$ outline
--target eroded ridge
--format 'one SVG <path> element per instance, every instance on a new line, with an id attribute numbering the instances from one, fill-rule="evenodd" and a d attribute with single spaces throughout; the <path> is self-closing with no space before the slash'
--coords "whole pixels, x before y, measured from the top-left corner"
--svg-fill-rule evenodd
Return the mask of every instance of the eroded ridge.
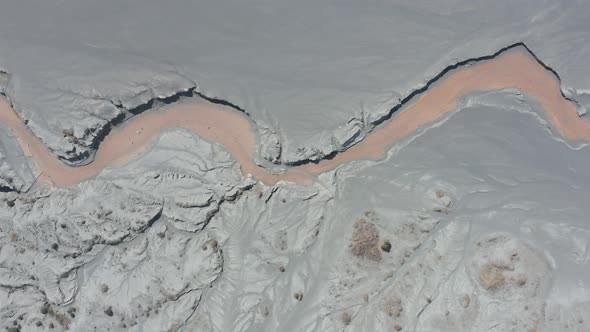
<path id="1" fill-rule="evenodd" d="M 547 119 L 564 138 L 574 141 L 590 141 L 590 123 L 578 117 L 575 104 L 564 98 L 561 93 L 559 81 L 555 75 L 544 67 L 523 47 L 510 48 L 492 59 L 450 71 L 426 91 L 411 100 L 393 116 L 391 120 L 368 135 L 365 139 L 349 149 L 319 163 L 293 167 L 280 174 L 272 174 L 266 169 L 257 165 L 254 161 L 256 142 L 251 124 L 243 114 L 217 108 L 212 103 L 179 104 L 157 112 L 144 113 L 131 119 L 124 125 L 111 131 L 100 144 L 93 162 L 85 166 L 71 167 L 64 164 L 52 155 L 38 139 L 31 134 L 5 100 L 0 100 L 0 121 L 8 125 L 15 133 L 23 150 L 35 161 L 41 180 L 62 187 L 72 186 L 97 174 L 106 167 L 123 165 L 139 155 L 165 130 L 171 128 L 184 128 L 207 140 L 223 145 L 240 165 L 244 174 L 249 174 L 267 185 L 273 185 L 280 181 L 286 181 L 304 184 L 313 182 L 316 176 L 349 162 L 361 159 L 376 159 L 384 156 L 389 148 L 398 140 L 412 133 L 422 126 L 440 119 L 457 108 L 457 99 L 471 92 L 515 88 L 536 99 L 545 111 Z"/>

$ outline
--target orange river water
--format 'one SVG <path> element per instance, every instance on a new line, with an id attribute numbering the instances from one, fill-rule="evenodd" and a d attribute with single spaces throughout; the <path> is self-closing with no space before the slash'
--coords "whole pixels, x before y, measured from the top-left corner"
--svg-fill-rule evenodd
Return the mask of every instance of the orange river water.
<path id="1" fill-rule="evenodd" d="M 541 105 L 549 122 L 566 139 L 576 141 L 590 141 L 590 121 L 583 120 L 576 114 L 576 106 L 561 95 L 559 82 L 553 74 L 544 68 L 523 49 L 517 48 L 503 53 L 491 60 L 468 66 L 449 72 L 423 94 L 418 96 L 383 125 L 372 132 L 362 141 L 331 159 L 289 168 L 282 174 L 273 174 L 253 161 L 257 143 L 251 123 L 241 112 L 219 108 L 215 105 L 204 101 L 195 103 L 174 105 L 159 111 L 147 112 L 132 118 L 109 133 L 99 146 L 94 161 L 84 166 L 73 167 L 65 164 L 54 156 L 25 126 L 22 121 L 5 100 L 0 98 L 0 121 L 12 129 L 24 152 L 32 158 L 40 175 L 38 181 L 61 187 L 69 187 L 96 175 L 106 167 L 119 167 L 138 157 L 157 139 L 163 130 L 174 128 L 184 128 L 209 141 L 221 144 L 240 165 L 243 172 L 268 185 L 273 185 L 282 180 L 304 184 L 312 183 L 318 175 L 354 160 L 365 159 L 376 159 L 384 156 L 395 142 L 407 136 L 422 126 L 440 119 L 457 108 L 457 99 L 471 92 L 515 88 L 532 97 Z"/>

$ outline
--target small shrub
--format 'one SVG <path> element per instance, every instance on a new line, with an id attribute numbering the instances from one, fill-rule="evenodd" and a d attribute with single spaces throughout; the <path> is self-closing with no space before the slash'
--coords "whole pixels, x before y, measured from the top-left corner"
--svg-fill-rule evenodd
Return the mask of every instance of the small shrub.
<path id="1" fill-rule="evenodd" d="M 303 297 L 303 294 L 301 292 L 297 292 L 294 294 L 294 298 L 298 301 L 302 301 Z"/>
<path id="2" fill-rule="evenodd" d="M 391 244 L 389 240 L 385 240 L 381 246 L 381 249 L 385 252 L 389 253 L 391 250 Z"/>
<path id="3" fill-rule="evenodd" d="M 109 289 L 108 285 L 104 284 L 103 283 L 100 287 L 100 288 L 102 292 L 103 293 L 107 293 Z"/>
<path id="4" fill-rule="evenodd" d="M 342 315 L 342 321 L 344 325 L 348 325 L 350 324 L 352 319 L 351 315 L 348 312 L 344 312 Z"/>

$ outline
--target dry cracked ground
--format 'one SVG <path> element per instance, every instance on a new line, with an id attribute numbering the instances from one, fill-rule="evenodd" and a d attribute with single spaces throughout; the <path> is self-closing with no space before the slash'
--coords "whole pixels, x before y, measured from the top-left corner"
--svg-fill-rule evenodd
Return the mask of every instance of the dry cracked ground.
<path id="1" fill-rule="evenodd" d="M 271 331 L 590 331 L 590 149 L 584 140 L 569 140 L 540 102 L 515 87 L 491 91 L 473 91 L 460 98 L 453 110 L 438 120 L 423 125 L 386 148 L 382 158 L 346 162 L 304 183 L 281 181 L 269 185 L 246 173 L 225 146 L 187 129 L 167 128 L 129 162 L 113 165 L 71 187 L 51 186 L 11 124 L 0 122 L 0 327 L 7 331 Z M 245 116 L 256 138 L 254 160 L 263 168 L 276 173 L 335 158 L 405 112 L 411 116 L 413 102 L 430 91 L 454 71 L 476 67 L 510 48 L 526 49 L 559 84 L 560 96 L 575 104 L 576 120 L 588 124 L 590 29 L 586 16 L 590 6 L 583 1 L 501 1 L 387 2 L 355 3 L 256 1 L 246 5 L 239 2 L 175 1 L 168 5 L 154 1 L 61 1 L 0 4 L 0 92 L 26 127 L 61 162 L 75 167 L 90 164 L 103 139 L 131 119 L 181 104 L 209 102 Z"/>

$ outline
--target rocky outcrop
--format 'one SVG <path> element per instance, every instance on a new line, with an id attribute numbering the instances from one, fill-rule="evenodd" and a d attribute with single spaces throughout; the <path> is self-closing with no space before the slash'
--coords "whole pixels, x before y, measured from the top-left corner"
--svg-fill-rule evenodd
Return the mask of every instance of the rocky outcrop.
<path id="1" fill-rule="evenodd" d="M 192 314 L 200 303 L 202 295 L 220 276 L 224 267 L 223 251 L 215 238 L 206 233 L 192 234 L 205 226 L 214 215 L 209 208 L 215 206 L 215 212 L 221 211 L 224 204 L 230 204 L 253 185 L 252 181 L 241 177 L 239 169 L 226 153 L 216 146 L 185 133 L 177 132 L 163 135 L 152 151 L 138 162 L 146 168 L 138 169 L 135 164 L 103 174 L 97 179 L 84 182 L 73 189 L 37 189 L 28 194 L 3 193 L 0 215 L 0 319 L 6 328 L 76 330 L 89 328 L 119 330 L 156 331 L 173 329 L 183 324 Z M 170 151 L 173 143 L 183 142 L 186 150 Z"/>

